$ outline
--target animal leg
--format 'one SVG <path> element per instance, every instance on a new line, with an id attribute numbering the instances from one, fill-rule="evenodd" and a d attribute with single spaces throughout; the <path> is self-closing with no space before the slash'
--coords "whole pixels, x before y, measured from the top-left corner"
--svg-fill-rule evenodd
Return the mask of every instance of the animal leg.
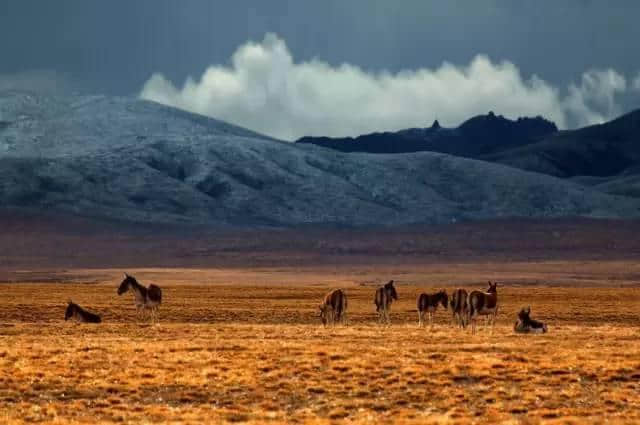
<path id="1" fill-rule="evenodd" d="M 493 333 L 493 330 L 497 316 L 498 312 L 498 308 L 497 305 L 494 311 L 492 316 L 491 327 L 491 333 Z"/>

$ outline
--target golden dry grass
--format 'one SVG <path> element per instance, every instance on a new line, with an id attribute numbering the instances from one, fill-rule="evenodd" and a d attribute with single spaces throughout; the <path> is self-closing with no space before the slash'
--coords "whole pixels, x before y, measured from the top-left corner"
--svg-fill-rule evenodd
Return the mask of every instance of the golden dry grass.
<path id="1" fill-rule="evenodd" d="M 127 423 L 184 422 L 330 423 L 338 420 L 359 423 L 531 423 L 640 422 L 640 267 L 633 262 L 498 263 L 414 266 L 340 267 L 196 270 L 178 269 L 129 270 L 143 282 L 153 281 L 163 286 L 165 299 L 159 325 L 136 322 L 130 293 L 120 298 L 115 293 L 121 272 L 112 270 L 72 270 L 64 272 L 12 273 L 13 283 L 0 284 L 0 423 L 39 421 L 50 423 L 123 422 Z M 454 286 L 483 289 L 487 279 L 498 279 L 501 311 L 493 333 L 481 327 L 477 336 L 451 327 L 449 312 L 439 311 L 434 329 L 418 329 L 414 302 L 419 291 Z M 329 328 L 319 326 L 316 312 L 319 299 L 331 287 L 344 287 L 349 297 L 350 326 Z M 391 327 L 374 325 L 372 289 L 389 278 L 397 279 L 400 301 L 393 305 Z M 550 332 L 545 335 L 516 335 L 511 331 L 517 309 L 531 304 L 533 317 L 547 322 Z M 69 298 L 104 316 L 102 325 L 81 325 L 63 322 L 65 302 Z"/>

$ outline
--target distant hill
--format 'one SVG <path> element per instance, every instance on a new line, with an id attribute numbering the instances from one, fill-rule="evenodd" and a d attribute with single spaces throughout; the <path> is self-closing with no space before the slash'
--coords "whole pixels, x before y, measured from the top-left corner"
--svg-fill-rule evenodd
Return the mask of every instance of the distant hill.
<path id="1" fill-rule="evenodd" d="M 67 97 L 43 97 L 24 93 L 0 93 L 0 208 L 14 211 L 44 211 L 113 219 L 129 222 L 184 223 L 212 226 L 295 226 L 303 225 L 380 226 L 422 223 L 445 223 L 506 217 L 640 217 L 640 200 L 613 196 L 559 178 L 523 171 L 502 165 L 431 152 L 374 155 L 362 153 L 348 154 L 301 143 L 286 143 L 213 119 L 136 99 L 99 96 Z M 534 127 L 550 127 L 541 120 L 523 122 Z M 501 117 L 487 116 L 489 121 L 503 122 Z"/>
<path id="2" fill-rule="evenodd" d="M 430 128 L 415 128 L 394 132 L 374 133 L 351 138 L 303 137 L 295 142 L 303 144 L 312 144 L 344 152 L 393 153 L 402 153 L 428 151 L 444 153 L 471 158 L 477 158 L 520 146 L 531 144 L 557 131 L 556 124 L 540 117 L 511 120 L 490 111 L 487 115 L 481 115 L 471 118 L 456 128 L 442 128 L 436 120 Z"/>
<path id="3" fill-rule="evenodd" d="M 632 170 L 635 175 L 640 169 L 640 109 L 606 123 L 569 131 L 563 131 L 550 135 L 539 142 L 486 156 L 485 159 L 506 164 L 520 168 L 561 177 L 587 176 L 608 177 L 620 174 L 627 170 Z"/>
<path id="4" fill-rule="evenodd" d="M 551 135 L 536 143 L 484 156 L 483 159 L 527 170 L 570 179 L 608 193 L 630 196 L 640 197 L 640 109 L 603 124 L 596 125 L 570 131 L 562 131 Z"/>
<path id="5" fill-rule="evenodd" d="M 369 152 L 374 153 L 387 152 L 426 151 L 440 152 L 502 164 L 521 169 L 568 179 L 613 194 L 640 197 L 640 109 L 608 122 L 575 130 L 557 131 L 554 124 L 541 118 L 523 118 L 513 121 L 491 114 L 474 117 L 454 129 L 443 129 L 436 124 L 430 128 L 405 130 L 393 133 L 379 133 L 344 139 L 314 138 L 301 138 L 298 143 L 309 143 L 347 152 Z"/>

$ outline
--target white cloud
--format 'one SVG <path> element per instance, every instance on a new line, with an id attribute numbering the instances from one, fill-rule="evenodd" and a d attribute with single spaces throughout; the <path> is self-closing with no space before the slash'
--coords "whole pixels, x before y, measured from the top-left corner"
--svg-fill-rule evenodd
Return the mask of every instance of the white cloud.
<path id="1" fill-rule="evenodd" d="M 632 86 L 634 90 L 636 90 L 640 91 L 640 71 L 633 81 Z"/>
<path id="2" fill-rule="evenodd" d="M 478 55 L 466 66 L 457 66 L 446 62 L 436 69 L 407 70 L 396 73 L 370 73 L 350 64 L 332 66 L 318 59 L 296 63 L 283 40 L 269 33 L 261 43 L 249 42 L 239 47 L 232 57 L 230 66 L 210 66 L 197 81 L 189 77 L 180 89 L 160 74 L 155 74 L 144 84 L 140 97 L 221 119 L 279 138 L 292 140 L 305 135 L 352 136 L 369 132 L 427 126 L 436 118 L 444 125 L 455 126 L 471 116 L 492 110 L 509 117 L 542 115 L 556 122 L 560 128 L 600 122 L 613 116 L 619 109 L 615 101 L 616 94 L 626 89 L 626 79 L 613 70 L 592 70 L 584 73 L 580 85 L 571 85 L 565 95 L 557 88 L 536 76 L 524 79 L 516 65 L 507 61 L 493 62 L 485 55 Z"/>
<path id="3" fill-rule="evenodd" d="M 606 70 L 592 70 L 585 72 L 582 76 L 580 87 L 573 84 L 569 85 L 569 94 L 564 100 L 564 108 L 566 113 L 573 122 L 578 126 L 604 122 L 620 114 L 621 110 L 615 99 L 616 95 L 624 93 L 627 88 L 626 81 L 624 77 L 613 70 L 610 69 Z"/>

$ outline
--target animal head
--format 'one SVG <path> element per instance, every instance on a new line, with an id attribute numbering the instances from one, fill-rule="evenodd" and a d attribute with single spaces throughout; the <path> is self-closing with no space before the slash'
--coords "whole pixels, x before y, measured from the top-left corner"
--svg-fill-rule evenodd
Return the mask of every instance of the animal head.
<path id="1" fill-rule="evenodd" d="M 396 290 L 394 286 L 394 280 L 390 280 L 387 284 L 384 285 L 384 289 L 388 292 L 392 299 L 397 300 L 398 300 L 398 298 Z"/>
<path id="2" fill-rule="evenodd" d="M 328 320 L 328 307 L 326 304 L 322 304 L 318 306 L 320 311 L 319 316 L 321 320 L 323 325 L 326 325 Z"/>
<path id="3" fill-rule="evenodd" d="M 523 322 L 528 322 L 530 319 L 530 306 L 525 307 L 527 308 L 522 308 L 518 314 L 518 318 Z"/>
<path id="4" fill-rule="evenodd" d="M 489 293 L 497 293 L 497 282 L 491 283 L 493 282 L 489 281 L 489 287 L 487 291 Z"/>
<path id="5" fill-rule="evenodd" d="M 68 305 L 65 312 L 65 322 L 73 316 L 74 308 L 75 304 L 70 300 L 68 301 Z"/>
<path id="6" fill-rule="evenodd" d="M 121 295 L 127 291 L 132 283 L 136 282 L 135 278 L 134 278 L 126 273 L 124 273 L 124 278 L 119 287 L 117 291 L 118 295 Z"/>
<path id="7" fill-rule="evenodd" d="M 440 301 L 442 305 L 445 310 L 448 308 L 449 300 L 448 293 L 447 295 L 446 291 L 442 290 L 443 291 L 438 292 L 439 298 L 440 296 Z"/>

